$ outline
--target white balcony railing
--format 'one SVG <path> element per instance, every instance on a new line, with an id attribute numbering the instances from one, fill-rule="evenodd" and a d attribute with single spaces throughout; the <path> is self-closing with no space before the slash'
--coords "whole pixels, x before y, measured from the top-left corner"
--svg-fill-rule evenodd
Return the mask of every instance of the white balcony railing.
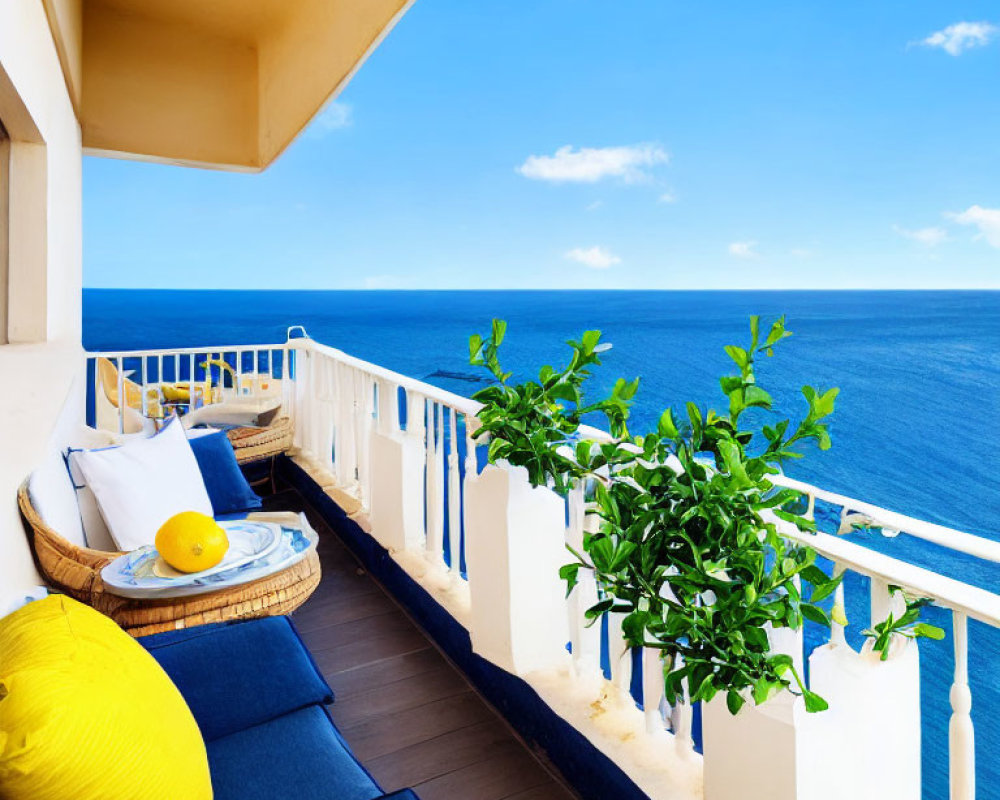
<path id="1" fill-rule="evenodd" d="M 590 519 L 580 488 L 565 500 L 544 489 L 532 489 L 521 470 L 502 466 L 480 470 L 474 441 L 476 402 L 361 360 L 305 337 L 286 344 L 98 354 L 115 364 L 119 381 L 111 426 L 127 431 L 129 413 L 149 414 L 146 401 L 130 411 L 123 380 L 135 381 L 143 395 L 161 381 L 187 381 L 192 393 L 205 377 L 198 364 L 211 354 L 231 363 L 239 392 L 280 391 L 295 427 L 295 460 L 467 630 L 477 653 L 527 681 L 546 702 L 613 760 L 652 798 L 785 798 L 886 797 L 915 800 L 921 797 L 920 672 L 916 642 L 896 642 L 886 662 L 849 647 L 843 626 L 834 623 L 827 643 L 806 654 L 801 632 L 774 637 L 773 646 L 809 663 L 810 687 L 830 701 L 830 711 L 805 716 L 800 701 L 788 696 L 755 709 L 748 704 L 735 720 L 713 702 L 703 712 L 704 759 L 693 747 L 691 705 L 666 706 L 658 651 L 648 649 L 633 659 L 621 631 L 622 615 L 610 612 L 601 625 L 586 625 L 583 612 L 597 600 L 601 588 L 584 577 L 567 599 L 556 571 L 567 559 L 564 543 L 579 547 Z M 951 800 L 975 798 L 975 752 L 968 673 L 968 618 L 1000 628 L 1000 595 L 858 544 L 848 536 L 858 523 L 908 535 L 988 562 L 1000 562 L 999 543 L 922 521 L 782 476 L 774 481 L 805 493 L 812 516 L 817 501 L 840 510 L 839 529 L 810 535 L 781 522 L 783 535 L 808 545 L 832 562 L 835 572 L 854 572 L 870 580 L 870 620 L 880 622 L 901 600 L 888 589 L 897 585 L 951 612 L 954 670 L 949 692 L 951 711 L 948 771 Z M 106 397 L 95 369 L 93 398 L 98 411 Z M 842 612 L 846 601 L 842 584 L 833 601 Z M 629 689 L 639 685 L 638 704 Z M 108 426 L 107 408 L 99 421 Z M 608 436 L 590 428 L 587 435 Z"/>

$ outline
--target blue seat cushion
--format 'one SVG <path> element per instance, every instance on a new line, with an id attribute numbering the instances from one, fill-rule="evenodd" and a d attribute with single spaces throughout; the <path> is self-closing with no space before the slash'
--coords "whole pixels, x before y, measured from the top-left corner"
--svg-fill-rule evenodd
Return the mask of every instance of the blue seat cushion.
<path id="1" fill-rule="evenodd" d="M 220 431 L 190 438 L 189 442 L 199 467 L 215 516 L 261 508 L 262 500 L 252 489 L 237 463 L 232 445 L 224 432 Z"/>
<path id="2" fill-rule="evenodd" d="M 319 671 L 288 617 L 269 617 L 242 622 L 211 624 L 141 637 L 138 641 L 149 651 L 165 670 L 186 700 L 207 742 L 317 703 L 333 702 L 333 692 Z"/>
<path id="3" fill-rule="evenodd" d="M 313 705 L 207 743 L 207 749 L 215 800 L 366 800 L 377 800 L 383 793 L 375 782 L 353 757 L 322 707 Z"/>

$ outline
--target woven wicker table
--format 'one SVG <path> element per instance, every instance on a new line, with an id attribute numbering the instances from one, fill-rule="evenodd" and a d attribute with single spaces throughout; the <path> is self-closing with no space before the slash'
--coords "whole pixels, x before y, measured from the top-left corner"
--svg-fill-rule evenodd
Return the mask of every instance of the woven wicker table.
<path id="1" fill-rule="evenodd" d="M 29 535 L 40 571 L 53 587 L 107 615 L 133 636 L 137 636 L 216 622 L 289 613 L 306 601 L 319 584 L 321 574 L 320 561 L 313 550 L 301 561 L 282 571 L 253 582 L 202 595 L 153 601 L 120 597 L 106 591 L 101 576 L 101 569 L 122 553 L 100 551 L 74 545 L 45 524 L 33 506 L 26 483 L 19 488 L 18 503 L 29 529 Z"/>
<path id="2" fill-rule="evenodd" d="M 289 417 L 283 416 L 274 419 L 267 427 L 242 427 L 229 430 L 227 435 L 233 447 L 238 463 L 244 464 L 272 458 L 285 452 L 291 448 L 293 441 L 293 427 Z"/>

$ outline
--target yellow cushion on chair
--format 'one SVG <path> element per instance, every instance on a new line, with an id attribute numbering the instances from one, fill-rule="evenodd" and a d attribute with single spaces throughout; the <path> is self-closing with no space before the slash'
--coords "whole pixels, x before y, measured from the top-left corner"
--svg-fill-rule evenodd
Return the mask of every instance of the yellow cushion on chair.
<path id="1" fill-rule="evenodd" d="M 212 800 L 212 790 L 205 746 L 200 731 L 181 694 L 155 660 L 113 621 L 91 608 L 64 596 L 54 595 L 30 604 L 0 620 L 0 798 L 35 800 Z"/>

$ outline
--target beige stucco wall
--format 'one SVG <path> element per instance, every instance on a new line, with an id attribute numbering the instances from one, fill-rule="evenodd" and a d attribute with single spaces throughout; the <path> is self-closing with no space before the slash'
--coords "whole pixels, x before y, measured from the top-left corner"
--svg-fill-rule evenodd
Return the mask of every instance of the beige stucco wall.
<path id="1" fill-rule="evenodd" d="M 79 117 L 82 77 L 82 34 L 83 0 L 43 0 L 50 27 L 63 70 L 70 98 Z"/>
<path id="2" fill-rule="evenodd" d="M 37 0 L 0 1 L 0 116 L 11 138 L 11 191 L 9 331 L 11 344 L 0 346 L 0 375 L 4 376 L 4 388 L 0 395 L 0 600 L 11 592 L 38 582 L 16 505 L 16 488 L 49 447 L 60 430 L 76 424 L 82 418 L 82 349 L 80 343 L 82 285 L 81 134 L 44 8 Z"/>
<path id="3" fill-rule="evenodd" d="M 287 146 L 318 111 L 326 99 L 346 85 L 368 55 L 391 30 L 397 20 L 412 4 L 413 0 L 369 0 L 365 4 L 352 0 L 298 0 L 284 25 L 262 36 L 259 47 L 260 77 L 260 150 L 263 163 L 269 163 Z M 343 76 L 335 85 L 331 85 L 331 76 Z"/>
<path id="4" fill-rule="evenodd" d="M 157 160 L 198 165 L 250 167 L 258 165 L 257 132 L 257 50 L 245 41 L 207 33 L 194 22 L 150 22 L 147 18 L 91 0 L 84 7 L 83 93 L 82 120 L 88 152 L 118 157 L 155 155 Z"/>
<path id="5" fill-rule="evenodd" d="M 209 5 L 194 0 L 87 0 L 82 10 L 82 58 L 80 114 L 87 153 L 199 166 L 254 171 L 265 168 L 294 138 L 332 95 L 339 91 L 406 10 L 413 0 L 214 0 Z M 44 0 L 52 19 L 71 19 L 74 0 Z M 65 58 L 73 55 L 72 39 L 59 47 Z M 76 85 L 76 73 L 69 67 L 69 85 Z"/>

